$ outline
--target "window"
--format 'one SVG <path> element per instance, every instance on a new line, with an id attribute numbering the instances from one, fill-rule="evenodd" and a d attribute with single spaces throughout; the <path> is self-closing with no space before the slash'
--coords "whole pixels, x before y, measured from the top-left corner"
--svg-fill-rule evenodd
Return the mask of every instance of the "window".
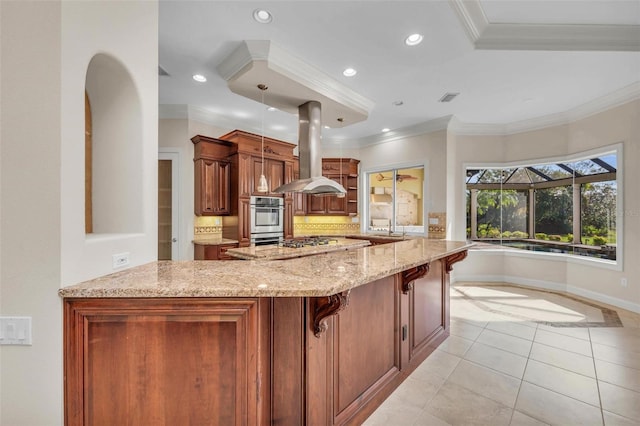
<path id="1" fill-rule="evenodd" d="M 617 166 L 618 150 L 580 158 L 526 165 L 511 165 L 507 167 L 466 167 L 467 220 L 467 239 L 508 247 L 581 256 L 616 261 L 618 239 L 616 219 L 618 207 L 617 186 Z"/>
<path id="2" fill-rule="evenodd" d="M 390 169 L 367 173 L 369 201 L 368 206 L 368 230 L 373 231 L 408 232 L 424 233 L 424 168 L 420 166 L 397 169 Z"/>

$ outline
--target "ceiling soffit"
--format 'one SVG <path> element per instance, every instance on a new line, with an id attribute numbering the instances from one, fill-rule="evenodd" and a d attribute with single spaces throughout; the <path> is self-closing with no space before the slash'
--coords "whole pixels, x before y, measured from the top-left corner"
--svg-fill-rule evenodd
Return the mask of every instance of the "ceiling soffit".
<path id="1" fill-rule="evenodd" d="M 225 79 L 230 90 L 235 93 L 260 102 L 262 92 L 256 88 L 258 84 L 265 84 L 269 88 L 264 97 L 265 104 L 296 115 L 299 106 L 310 100 L 321 102 L 322 108 L 322 122 L 333 128 L 341 127 L 366 120 L 375 103 L 357 93 L 311 65 L 292 55 L 270 41 L 262 40 L 241 41 L 235 50 L 221 62 L 217 69 L 220 75 Z M 339 117 L 343 121 L 337 121 Z"/>
<path id="2" fill-rule="evenodd" d="M 495 50 L 542 50 L 565 51 L 640 51 L 640 25 L 565 24 L 493 23 L 489 22 L 479 0 L 449 0 L 451 5 L 464 27 L 467 35 L 476 49 Z"/>

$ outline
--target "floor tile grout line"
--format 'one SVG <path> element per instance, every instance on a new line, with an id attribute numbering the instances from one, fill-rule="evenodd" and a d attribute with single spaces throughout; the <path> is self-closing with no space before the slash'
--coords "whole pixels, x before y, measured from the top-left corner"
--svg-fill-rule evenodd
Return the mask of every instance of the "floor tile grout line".
<path id="1" fill-rule="evenodd" d="M 593 342 L 591 339 L 591 332 L 588 327 L 587 331 L 589 335 L 589 339 L 590 347 L 593 357 L 592 357 L 595 379 L 596 383 L 596 387 L 598 394 L 602 424 L 605 425 L 604 410 L 600 388 L 600 384 L 598 378 L 598 372 L 596 362 L 595 353 L 593 349 Z"/>
<path id="2" fill-rule="evenodd" d="M 524 377 L 526 373 L 530 358 L 533 347 L 533 341 L 532 343 L 529 352 L 528 356 L 526 358 L 525 366 L 522 374 L 522 378 L 520 380 L 520 384 L 517 391 L 513 411 L 510 420 L 510 425 L 513 420 L 513 416 L 515 412 L 520 394 L 524 380 Z M 544 423 L 546 423 L 546 421 L 533 416 L 527 413 L 524 413 L 531 417 Z M 538 330 L 538 326 L 537 326 L 534 333 L 534 339 L 537 334 Z"/>

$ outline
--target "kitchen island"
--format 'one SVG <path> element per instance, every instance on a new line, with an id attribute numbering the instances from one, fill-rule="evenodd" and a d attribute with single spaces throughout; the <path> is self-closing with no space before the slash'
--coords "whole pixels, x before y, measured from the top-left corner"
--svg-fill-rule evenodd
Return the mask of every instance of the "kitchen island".
<path id="1" fill-rule="evenodd" d="M 449 273 L 454 263 L 465 258 L 468 243 L 417 238 L 406 241 L 286 260 L 260 261 L 221 261 L 155 262 L 59 290 L 64 299 L 65 417 L 66 425 L 113 424 L 324 425 L 359 424 L 449 335 Z"/>
<path id="2" fill-rule="evenodd" d="M 290 240 L 282 244 L 236 248 L 227 250 L 227 254 L 233 257 L 245 260 L 281 260 L 346 250 L 364 247 L 370 245 L 370 241 L 337 237 L 328 237 L 322 238 L 315 237 L 311 238 L 303 238 L 295 240 Z"/>

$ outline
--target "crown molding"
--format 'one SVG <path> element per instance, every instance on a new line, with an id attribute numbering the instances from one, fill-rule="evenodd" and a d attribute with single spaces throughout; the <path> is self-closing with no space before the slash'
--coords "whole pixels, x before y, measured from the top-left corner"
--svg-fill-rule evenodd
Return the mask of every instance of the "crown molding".
<path id="1" fill-rule="evenodd" d="M 636 82 L 567 111 L 538 117 L 532 119 L 502 124 L 465 123 L 456 118 L 452 120 L 449 129 L 455 133 L 461 135 L 508 135 L 543 129 L 549 127 L 565 125 L 572 123 L 636 100 L 640 100 L 640 82 Z"/>
<path id="2" fill-rule="evenodd" d="M 639 81 L 567 111 L 515 122 L 502 124 L 482 123 L 466 123 L 451 115 L 441 117 L 421 123 L 385 133 L 358 138 L 346 139 L 323 136 L 323 143 L 353 148 L 359 148 L 401 140 L 411 137 L 443 130 L 448 130 L 459 135 L 508 135 L 543 129 L 555 126 L 566 125 L 625 104 L 633 101 L 640 100 L 640 83 Z M 241 129 L 259 134 L 261 130 L 257 128 L 247 128 L 247 122 L 240 119 L 236 120 L 212 113 L 204 108 L 184 105 L 166 105 L 159 105 L 159 119 L 165 119 L 176 118 L 193 120 L 218 127 L 232 129 Z M 297 144 L 297 135 L 285 132 L 270 131 L 268 136 L 278 139 Z"/>
<path id="3" fill-rule="evenodd" d="M 541 50 L 564 51 L 640 51 L 640 25 L 557 24 L 537 24 L 493 23 L 488 21 L 479 0 L 449 0 L 450 5 L 458 17 L 467 35 L 476 49 L 485 50 Z"/>
<path id="4" fill-rule="evenodd" d="M 329 144 L 340 144 L 344 146 L 357 148 L 361 147 L 377 145 L 405 139 L 412 137 L 447 129 L 452 116 L 448 115 L 414 125 L 379 134 L 369 136 L 361 138 L 353 139 L 325 138 Z"/>

